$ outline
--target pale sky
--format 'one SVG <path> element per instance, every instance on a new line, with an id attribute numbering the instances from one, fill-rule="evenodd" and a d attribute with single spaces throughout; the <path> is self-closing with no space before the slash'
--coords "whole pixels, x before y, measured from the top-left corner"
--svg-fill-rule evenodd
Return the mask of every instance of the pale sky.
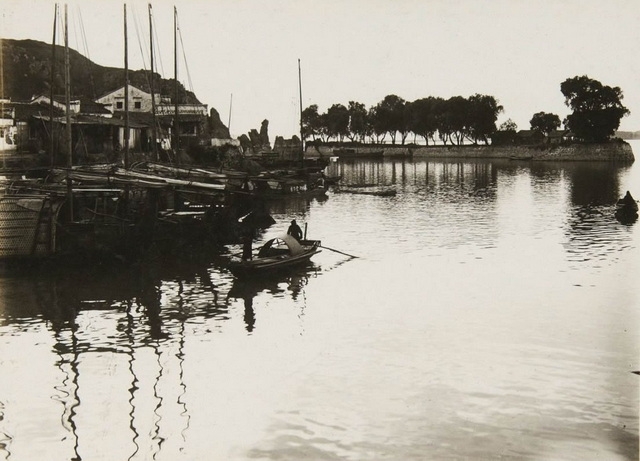
<path id="1" fill-rule="evenodd" d="M 278 135 L 290 136 L 299 132 L 298 58 L 302 65 L 303 107 L 316 103 L 322 113 L 334 103 L 362 102 L 368 108 L 393 93 L 409 101 L 428 96 L 469 96 L 478 93 L 495 96 L 504 108 L 498 119 L 498 124 L 511 117 L 521 129 L 528 129 L 531 116 L 538 111 L 557 113 L 562 120 L 569 112 L 559 88 L 562 80 L 583 74 L 610 86 L 619 86 L 624 92 L 623 103 L 632 113 L 621 121 L 620 130 L 640 131 L 640 2 L 634 0 L 304 0 L 164 0 L 151 2 L 160 54 L 156 56 L 156 69 L 167 78 L 173 78 L 173 5 L 177 7 L 184 52 L 180 57 L 179 80 L 204 103 L 216 108 L 227 125 L 232 94 L 231 131 L 233 138 L 260 126 L 263 119 L 268 119 L 271 141 Z M 86 0 L 68 3 L 70 23 L 70 45 L 102 66 L 123 67 L 123 2 L 110 0 Z M 2 38 L 33 39 L 51 43 L 54 2 L 47 0 L 2 0 L 0 34 Z M 148 27 L 147 2 L 128 2 L 129 60 L 131 69 L 143 68 L 142 52 L 148 69 Z"/>

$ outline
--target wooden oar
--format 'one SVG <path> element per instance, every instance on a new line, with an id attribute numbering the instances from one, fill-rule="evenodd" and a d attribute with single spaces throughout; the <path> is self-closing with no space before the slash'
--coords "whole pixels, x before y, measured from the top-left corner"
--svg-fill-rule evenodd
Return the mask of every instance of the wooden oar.
<path id="1" fill-rule="evenodd" d="M 321 245 L 319 245 L 319 247 L 344 255 L 353 258 L 358 258 L 358 256 L 351 255 L 338 250 Z"/>

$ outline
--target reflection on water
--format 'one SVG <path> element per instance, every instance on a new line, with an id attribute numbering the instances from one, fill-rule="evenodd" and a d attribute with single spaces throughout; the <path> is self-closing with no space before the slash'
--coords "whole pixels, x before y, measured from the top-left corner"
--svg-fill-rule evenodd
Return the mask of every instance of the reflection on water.
<path id="1" fill-rule="evenodd" d="M 225 257 L 194 252 L 149 261 L 133 267 L 44 270 L 17 273 L 5 268 L 0 279 L 0 451 L 6 459 L 497 459 L 630 459 L 638 455 L 637 380 L 638 332 L 628 327 L 638 322 L 636 286 L 640 237 L 637 224 L 624 226 L 615 220 L 615 202 L 628 189 L 640 196 L 640 169 L 606 164 L 559 164 L 510 161 L 441 161 L 417 160 L 350 160 L 330 165 L 327 175 L 342 175 L 342 184 L 394 187 L 398 193 L 392 197 L 332 193 L 325 201 L 298 199 L 272 202 L 269 209 L 278 222 L 259 239 L 285 231 L 292 217 L 309 225 L 310 238 L 322 239 L 323 244 L 358 256 L 357 260 L 325 249 L 308 265 L 267 279 L 237 280 L 225 269 Z"/>

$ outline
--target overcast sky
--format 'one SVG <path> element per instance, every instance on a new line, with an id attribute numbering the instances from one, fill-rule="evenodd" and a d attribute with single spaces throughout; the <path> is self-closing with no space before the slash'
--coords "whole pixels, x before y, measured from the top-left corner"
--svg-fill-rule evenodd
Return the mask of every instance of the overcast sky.
<path id="1" fill-rule="evenodd" d="M 520 129 L 527 129 L 532 115 L 540 111 L 556 113 L 563 119 L 568 113 L 560 88 L 562 80 L 583 74 L 610 86 L 618 86 L 624 91 L 623 103 L 632 113 L 621 121 L 620 130 L 640 130 L 640 3 L 636 0 L 300 0 L 185 0 L 173 2 L 162 0 L 151 3 L 160 52 L 156 57 L 156 70 L 168 78 L 173 78 L 173 5 L 177 7 L 184 53 L 180 52 L 179 80 L 204 103 L 216 108 L 227 125 L 232 94 L 231 133 L 235 138 L 268 119 L 271 139 L 278 135 L 290 136 L 299 132 L 298 58 L 302 64 L 303 107 L 316 103 L 322 113 L 332 104 L 358 101 L 370 107 L 392 93 L 409 101 L 428 96 L 466 96 L 478 93 L 495 96 L 504 108 L 497 123 L 512 118 Z M 100 65 L 123 67 L 123 1 L 86 0 L 68 3 L 70 45 Z M 54 2 L 46 0 L 2 0 L 0 34 L 3 38 L 33 39 L 51 43 Z M 149 66 L 147 2 L 128 2 L 130 68 L 138 69 Z"/>

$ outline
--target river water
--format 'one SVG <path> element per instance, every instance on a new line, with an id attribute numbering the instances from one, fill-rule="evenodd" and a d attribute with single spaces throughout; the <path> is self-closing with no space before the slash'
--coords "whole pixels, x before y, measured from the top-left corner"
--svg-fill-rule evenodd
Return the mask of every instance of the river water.
<path id="1" fill-rule="evenodd" d="M 249 284 L 237 283 L 218 258 L 172 258 L 129 268 L 37 270 L 28 274 L 5 271 L 0 277 L 0 459 L 31 460 L 418 460 L 429 459 L 638 460 L 638 407 L 640 340 L 639 330 L 640 224 L 624 225 L 614 219 L 614 203 L 628 189 L 640 199 L 640 164 L 618 166 L 601 163 L 544 163 L 509 161 L 383 160 L 341 161 L 328 167 L 328 175 L 342 174 L 344 184 L 377 184 L 398 190 L 395 198 L 334 192 L 324 201 L 291 200 L 273 204 L 271 211 L 277 222 L 261 239 L 283 232 L 292 218 L 308 225 L 308 237 L 321 239 L 324 246 L 358 256 L 354 259 L 326 249 L 314 257 L 312 265 L 276 279 Z"/>

